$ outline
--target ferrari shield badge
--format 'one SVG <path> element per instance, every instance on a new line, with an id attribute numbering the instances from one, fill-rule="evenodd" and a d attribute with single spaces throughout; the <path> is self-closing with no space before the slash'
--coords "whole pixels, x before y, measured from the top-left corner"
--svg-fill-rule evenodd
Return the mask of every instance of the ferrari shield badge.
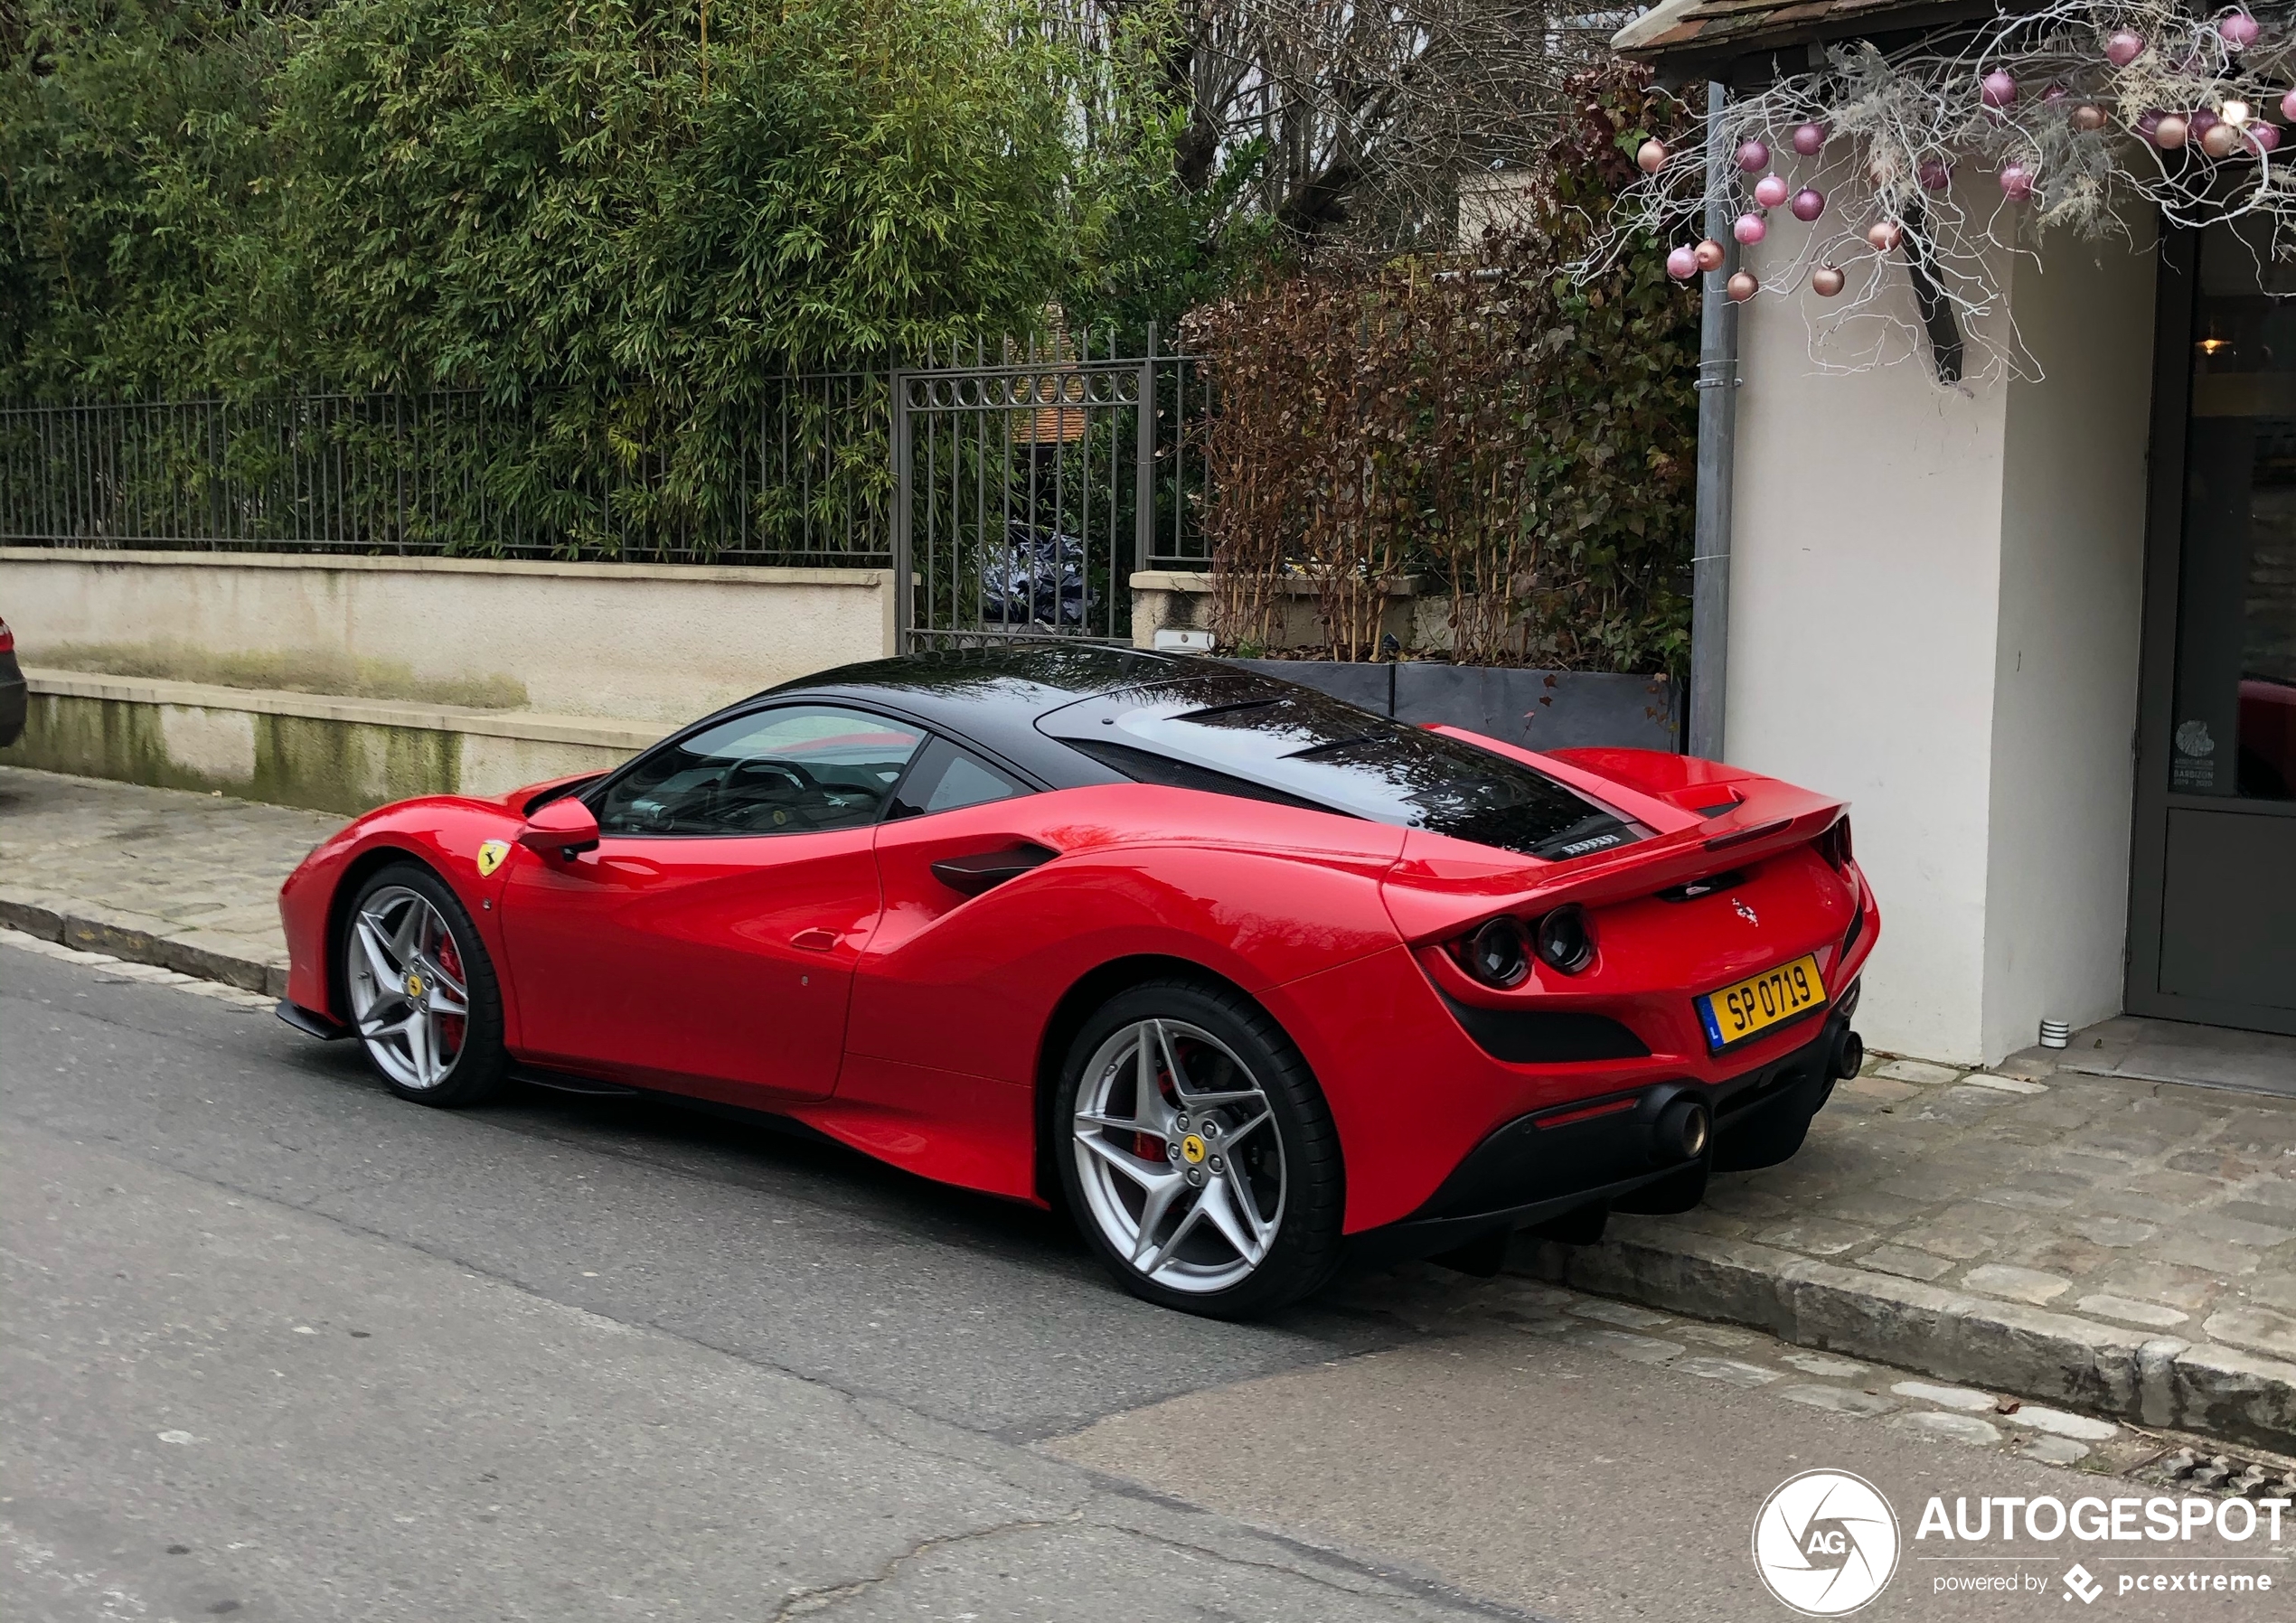
<path id="1" fill-rule="evenodd" d="M 508 853 L 510 848 L 507 842 L 496 840 L 483 842 L 477 849 L 475 862 L 477 872 L 483 877 L 491 876 L 500 866 Z"/>

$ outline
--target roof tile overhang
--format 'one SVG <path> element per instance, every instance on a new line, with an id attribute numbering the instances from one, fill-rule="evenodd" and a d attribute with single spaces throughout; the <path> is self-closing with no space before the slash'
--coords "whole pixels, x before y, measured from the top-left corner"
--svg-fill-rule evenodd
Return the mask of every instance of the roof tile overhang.
<path id="1" fill-rule="evenodd" d="M 1708 76 L 1743 85 L 1797 70 L 1813 59 L 1813 47 L 1864 35 L 1884 42 L 1939 27 L 2020 8 L 1994 0 L 1663 0 L 1614 34 L 1612 46 L 1623 54 L 1651 61 L 1671 81 Z"/>

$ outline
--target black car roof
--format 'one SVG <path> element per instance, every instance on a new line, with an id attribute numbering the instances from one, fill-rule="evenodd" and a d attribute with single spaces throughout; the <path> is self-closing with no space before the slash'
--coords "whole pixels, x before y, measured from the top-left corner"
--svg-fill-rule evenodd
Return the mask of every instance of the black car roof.
<path id="1" fill-rule="evenodd" d="M 1059 643 L 947 649 L 884 659 L 832 669 L 786 683 L 756 697 L 783 699 L 803 696 L 878 702 L 1002 756 L 1009 762 L 1056 786 L 1119 779 L 1035 730 L 1038 718 L 1077 700 L 1127 688 L 1156 687 L 1209 672 L 1247 678 L 1247 672 L 1202 660 L 1094 643 Z"/>

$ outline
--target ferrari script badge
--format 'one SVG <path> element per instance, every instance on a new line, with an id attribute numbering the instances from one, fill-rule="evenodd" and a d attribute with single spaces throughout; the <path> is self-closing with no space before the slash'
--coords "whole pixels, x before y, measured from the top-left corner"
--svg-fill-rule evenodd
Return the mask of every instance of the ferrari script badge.
<path id="1" fill-rule="evenodd" d="M 1733 905 L 1736 913 L 1749 924 L 1759 924 L 1758 917 L 1754 909 L 1742 900 L 1734 898 Z"/>
<path id="2" fill-rule="evenodd" d="M 1207 1150 L 1204 1140 L 1196 1134 L 1190 1134 L 1183 1138 L 1181 1143 L 1181 1151 L 1183 1159 L 1191 1166 L 1200 1164 L 1206 1158 Z"/>
<path id="3" fill-rule="evenodd" d="M 500 840 L 486 840 L 478 848 L 475 858 L 476 872 L 483 877 L 491 876 L 500 866 L 510 849 L 507 842 Z"/>

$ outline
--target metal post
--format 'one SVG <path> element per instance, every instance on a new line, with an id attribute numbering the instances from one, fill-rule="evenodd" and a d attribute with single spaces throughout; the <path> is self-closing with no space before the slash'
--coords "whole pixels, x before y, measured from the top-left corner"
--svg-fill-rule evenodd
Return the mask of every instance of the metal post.
<path id="1" fill-rule="evenodd" d="M 912 476 L 907 405 L 907 373 L 896 369 L 890 375 L 890 430 L 894 464 L 895 486 L 892 521 L 891 552 L 894 618 L 894 653 L 910 652 L 914 614 L 911 534 Z"/>
<path id="2" fill-rule="evenodd" d="M 1133 571 L 1145 571 L 1149 567 L 1155 515 L 1153 470 L 1156 444 L 1156 409 L 1157 399 L 1156 351 L 1158 335 L 1156 323 L 1150 322 L 1147 331 L 1147 352 L 1140 369 L 1136 420 L 1135 527 Z M 1128 595 L 1131 585 L 1128 575 L 1121 588 Z M 1119 587 L 1116 582 L 1111 581 L 1112 603 Z"/>
<path id="3" fill-rule="evenodd" d="M 1722 83 L 1709 81 L 1708 92 L 1706 233 L 1726 249 L 1723 264 L 1705 277 L 1702 296 L 1693 577 L 1693 619 L 1690 660 L 1689 754 L 1715 760 L 1724 756 L 1736 393 L 1738 383 L 1738 310 L 1726 288 L 1739 262 L 1727 183 L 1732 156 L 1726 145 L 1722 117 L 1727 94 Z"/>

